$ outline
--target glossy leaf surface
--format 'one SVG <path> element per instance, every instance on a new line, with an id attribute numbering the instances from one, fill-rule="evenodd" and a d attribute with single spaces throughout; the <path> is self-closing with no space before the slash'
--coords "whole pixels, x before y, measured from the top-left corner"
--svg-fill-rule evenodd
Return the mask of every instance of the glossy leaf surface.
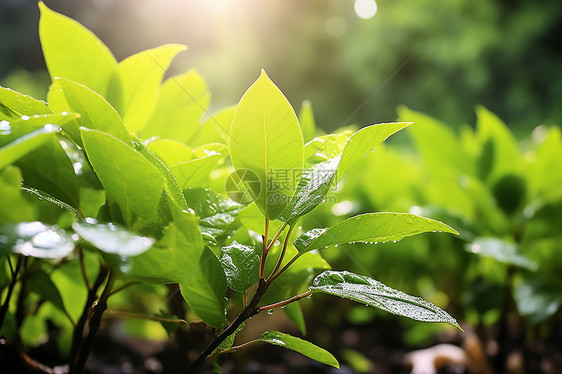
<path id="1" fill-rule="evenodd" d="M 260 261 L 259 256 L 255 253 L 253 248 L 241 244 L 234 241 L 233 243 L 221 249 L 220 261 L 225 271 L 227 282 L 230 288 L 239 292 L 243 292 L 255 283 L 257 282 L 259 273 L 259 265 Z"/>
<path id="2" fill-rule="evenodd" d="M 66 257 L 74 250 L 74 241 L 62 230 L 55 226 L 49 226 L 36 221 L 34 222 L 24 222 L 17 224 L 6 224 L 0 227 L 0 239 L 0 256 L 12 253 L 38 258 L 55 259 Z"/>
<path id="3" fill-rule="evenodd" d="M 72 224 L 73 230 L 82 238 L 101 251 L 112 254 L 116 254 L 122 256 L 136 256 L 145 252 L 152 247 L 155 242 L 154 239 L 138 235 L 118 225 L 110 223 L 106 224 L 102 224 L 82 222 Z"/>
<path id="4" fill-rule="evenodd" d="M 295 240 L 294 245 L 300 252 L 304 252 L 325 247 L 331 245 L 336 245 L 345 243 L 364 242 L 373 244 L 381 242 L 393 241 L 397 241 L 406 237 L 426 232 L 445 232 L 458 234 L 455 230 L 441 222 L 411 214 L 405 213 L 369 213 L 349 218 L 327 229 L 314 229 L 305 233 Z"/>
<path id="5" fill-rule="evenodd" d="M 275 331 L 268 331 L 263 333 L 259 339 L 261 341 L 270 344 L 281 346 L 297 352 L 317 361 L 333 367 L 339 368 L 339 364 L 335 357 L 327 351 L 309 342 L 287 334 Z"/>
<path id="6" fill-rule="evenodd" d="M 456 320 L 440 308 L 418 297 L 409 295 L 405 293 L 389 287 L 371 278 L 355 274 L 345 271 L 326 271 L 315 278 L 312 284 L 309 288 L 313 293 L 324 293 L 352 300 L 363 304 L 381 309 L 396 315 L 404 316 L 416 320 L 426 322 L 443 322 L 461 329 Z"/>

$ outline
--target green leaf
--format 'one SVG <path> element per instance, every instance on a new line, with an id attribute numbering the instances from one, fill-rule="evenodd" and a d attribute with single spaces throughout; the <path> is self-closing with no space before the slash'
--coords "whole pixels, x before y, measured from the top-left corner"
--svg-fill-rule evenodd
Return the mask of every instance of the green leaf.
<path id="1" fill-rule="evenodd" d="M 313 111 L 312 106 L 310 101 L 306 100 L 302 103 L 300 110 L 298 118 L 300 123 L 304 142 L 308 142 L 315 137 L 316 129 L 316 125 Z"/>
<path id="2" fill-rule="evenodd" d="M 28 187 L 32 187 L 48 194 L 55 198 L 75 207 L 79 207 L 79 187 L 78 178 L 76 174 L 72 163 L 57 138 L 54 136 L 49 138 L 41 145 L 20 159 L 17 163 L 22 172 L 24 184 Z"/>
<path id="3" fill-rule="evenodd" d="M 175 140 L 167 139 L 157 139 L 159 140 L 152 141 L 146 145 L 149 150 L 169 167 L 178 163 L 190 161 L 193 157 L 191 148 L 184 144 Z"/>
<path id="4" fill-rule="evenodd" d="M 225 271 L 227 282 L 230 288 L 234 290 L 234 291 L 243 292 L 257 282 L 259 274 L 259 268 L 260 260 L 259 256 L 255 253 L 253 248 L 234 241 L 234 242 L 227 246 L 221 248 L 220 261 Z"/>
<path id="5" fill-rule="evenodd" d="M 159 223 L 161 220 L 158 214 L 160 200 L 166 181 L 157 168 L 141 154 L 120 140 L 109 134 L 96 130 L 81 128 L 83 143 L 88 157 L 94 169 L 106 191 L 109 199 L 114 200 L 120 207 L 127 223 L 131 222 L 133 212 L 150 222 Z"/>
<path id="6" fill-rule="evenodd" d="M 324 293 L 355 301 L 366 305 L 384 310 L 393 314 L 407 317 L 418 321 L 429 322 L 443 322 L 461 329 L 456 320 L 447 313 L 438 307 L 418 297 L 412 296 L 389 287 L 371 278 L 355 274 L 345 271 L 326 271 L 316 277 L 309 288 L 312 293 Z"/>
<path id="7" fill-rule="evenodd" d="M 182 210 L 187 210 L 188 208 L 187 204 L 181 190 L 175 177 L 164 163 L 150 152 L 142 143 L 134 141 L 134 145 L 136 150 L 138 151 L 158 169 L 166 181 L 165 189 L 168 197 L 175 205 L 177 209 Z"/>
<path id="8" fill-rule="evenodd" d="M 58 130 L 58 126 L 54 126 L 50 124 L 30 132 L 12 141 L 5 135 L 1 135 L 2 130 L 0 130 L 0 142 L 1 146 L 0 151 L 0 169 L 16 161 L 30 152 L 39 147 L 50 139 L 56 135 L 52 134 Z"/>
<path id="9" fill-rule="evenodd" d="M 170 169 L 177 179 L 179 186 L 184 189 L 191 187 L 204 187 L 208 184 L 209 174 L 209 170 L 213 170 L 214 168 L 223 157 L 221 154 L 213 154 L 208 156 L 184 162 L 180 162 L 170 166 Z"/>
<path id="10" fill-rule="evenodd" d="M 319 163 L 333 159 L 342 155 L 344 147 L 348 139 L 351 135 L 351 131 L 345 131 L 347 132 L 324 135 L 313 139 L 305 144 L 304 152 L 305 168 L 309 168 Z"/>
<path id="11" fill-rule="evenodd" d="M 136 133 L 143 128 L 152 115 L 155 107 L 162 79 L 173 58 L 188 47 L 177 44 L 168 44 L 159 47 L 143 51 L 129 57 L 119 63 L 110 81 L 107 96 L 108 100 L 117 109 L 130 132 Z"/>
<path id="12" fill-rule="evenodd" d="M 149 121 L 140 133 L 144 139 L 154 136 L 162 138 L 172 139 L 192 145 L 191 140 L 199 130 L 200 125 L 199 120 L 206 111 L 209 105 L 211 95 L 208 91 L 207 84 L 202 76 L 192 69 L 183 74 L 171 77 L 164 82 L 159 93 L 155 109 Z"/>
<path id="13" fill-rule="evenodd" d="M 184 194 L 190 206 L 200 218 L 199 224 L 205 243 L 210 246 L 218 247 L 224 245 L 225 241 L 229 239 L 240 226 L 240 222 L 237 218 L 240 210 L 242 206 L 216 193 L 209 189 L 197 188 L 189 188 L 184 190 Z"/>
<path id="14" fill-rule="evenodd" d="M 217 348 L 219 352 L 222 351 L 230 349 L 233 345 L 237 334 L 245 327 L 245 322 L 243 322 L 237 329 L 222 342 L 221 343 L 218 348 Z"/>
<path id="15" fill-rule="evenodd" d="M 0 209 L 0 224 L 30 221 L 34 220 L 33 208 L 30 204 L 24 197 L 20 188 L 22 179 L 20 170 L 14 166 L 9 166 L 0 171 L 0 205 L 3 209 Z"/>
<path id="16" fill-rule="evenodd" d="M 82 238 L 101 251 L 112 254 L 116 254 L 120 256 L 136 256 L 145 252 L 151 248 L 155 242 L 154 239 L 138 235 L 120 226 L 111 223 L 103 224 L 90 223 L 87 219 L 85 222 L 77 222 L 72 225 L 73 230 Z"/>
<path id="17" fill-rule="evenodd" d="M 179 283 L 181 292 L 191 309 L 203 320 L 212 327 L 221 328 L 227 324 L 226 315 L 227 301 L 225 297 L 227 288 L 226 277 L 223 269 L 218 259 L 208 248 L 204 247 L 198 227 L 197 217 L 193 214 L 186 212 L 175 212 L 174 217 L 174 223 L 169 225 L 163 237 L 153 248 L 142 254 L 131 258 L 131 268 L 129 275 L 151 283 Z"/>
<path id="18" fill-rule="evenodd" d="M 0 87 L 0 120 L 20 119 L 23 115 L 47 114 L 51 113 L 46 103 L 10 89 L 8 88 Z"/>
<path id="19" fill-rule="evenodd" d="M 14 253 L 39 258 L 56 259 L 68 256 L 74 250 L 74 243 L 72 239 L 66 235 L 64 231 L 55 226 L 48 226 L 40 222 L 25 222 L 17 224 L 7 224 L 0 226 L 0 257 L 10 253 Z"/>
<path id="20" fill-rule="evenodd" d="M 562 159 L 562 137 L 560 128 L 556 127 L 551 127 L 548 132 L 544 141 L 536 148 L 536 157 L 534 161 L 528 169 L 529 174 L 527 178 L 531 194 L 534 198 L 546 203 L 558 201 L 562 200 L 562 190 L 560 187 L 562 184 L 562 170 L 559 166 Z"/>
<path id="21" fill-rule="evenodd" d="M 466 244 L 464 248 L 468 252 L 476 254 L 480 256 L 490 257 L 502 263 L 516 266 L 533 271 L 537 269 L 538 265 L 524 255 L 519 253 L 517 245 L 498 238 L 488 237 L 490 238 L 481 237 L 476 239 L 471 243 Z"/>
<path id="22" fill-rule="evenodd" d="M 411 124 L 410 122 L 398 122 L 394 123 L 384 123 L 372 125 L 363 128 L 354 133 L 346 142 L 338 167 L 337 176 L 336 180 L 339 181 L 351 164 L 373 151 L 375 147 L 384 141 L 393 134 L 405 128 Z"/>
<path id="23" fill-rule="evenodd" d="M 199 128 L 198 132 L 190 142 L 192 146 L 213 143 L 228 143 L 229 132 L 231 124 L 235 114 L 237 106 L 233 105 L 231 106 L 225 107 L 214 113 L 207 116 L 203 116 L 202 123 Z"/>
<path id="24" fill-rule="evenodd" d="M 327 351 L 309 342 L 287 334 L 275 331 L 267 331 L 260 336 L 259 341 L 284 347 L 302 354 L 312 359 L 333 367 L 339 368 L 339 364 L 335 357 Z"/>
<path id="25" fill-rule="evenodd" d="M 324 248 L 330 245 L 336 245 L 346 243 L 363 242 L 374 244 L 379 242 L 396 241 L 406 237 L 426 232 L 445 232 L 458 234 L 455 230 L 441 222 L 411 214 L 405 213 L 368 213 L 349 218 L 327 229 L 314 229 L 303 234 L 295 240 L 294 245 L 301 253 L 316 249 Z"/>
<path id="26" fill-rule="evenodd" d="M 476 108 L 477 120 L 477 128 L 476 135 L 482 146 L 482 153 L 488 152 L 490 160 L 488 161 L 489 165 L 486 173 L 482 174 L 482 179 L 492 183 L 498 178 L 505 174 L 518 173 L 520 168 L 520 163 L 521 157 L 519 151 L 517 142 L 507 126 L 495 115 L 482 106 Z"/>
<path id="27" fill-rule="evenodd" d="M 80 117 L 62 126 L 74 142 L 82 146 L 80 131 L 80 127 L 100 130 L 112 135 L 130 145 L 131 143 L 131 138 L 117 111 L 100 95 L 87 87 L 81 84 L 65 79 L 55 79 L 49 89 L 48 98 L 49 104 L 55 111 L 60 112 L 67 111 L 79 113 Z"/>
<path id="28" fill-rule="evenodd" d="M 238 172 L 250 169 L 258 180 L 245 183 L 259 208 L 267 219 L 275 219 L 284 211 L 297 186 L 297 182 L 292 174 L 294 170 L 300 170 L 303 166 L 303 141 L 298 120 L 290 104 L 282 93 L 262 70 L 261 75 L 245 93 L 239 103 L 230 131 L 230 152 L 233 165 Z"/>
<path id="29" fill-rule="evenodd" d="M 373 151 L 375 147 L 385 140 L 394 133 L 408 126 L 411 123 L 384 123 L 365 127 L 357 131 L 347 139 L 342 149 L 340 144 L 346 135 L 320 137 L 308 144 L 309 152 L 315 150 L 314 154 L 308 154 L 307 163 L 314 163 L 311 167 L 304 170 L 295 194 L 281 218 L 292 225 L 300 217 L 308 213 L 321 203 L 328 192 L 341 178 L 349 166 L 360 158 Z M 322 156 L 327 157 L 326 161 L 318 162 Z"/>
<path id="30" fill-rule="evenodd" d="M 39 269 L 34 271 L 31 275 L 27 280 L 27 285 L 31 291 L 36 293 L 43 299 L 52 303 L 56 307 L 60 310 L 67 315 L 69 315 L 65 307 L 60 293 L 58 289 L 49 276 L 43 269 Z"/>
<path id="31" fill-rule="evenodd" d="M 515 301 L 519 312 L 522 316 L 528 319 L 532 324 L 536 324 L 555 314 L 559 310 L 562 303 L 562 295 L 557 287 L 551 284 L 544 279 L 537 279 L 525 279 L 518 283 L 514 286 L 513 295 Z"/>
<path id="32" fill-rule="evenodd" d="M 49 9 L 43 2 L 39 2 L 39 7 L 41 11 L 41 17 L 39 23 L 39 34 L 45 59 L 51 78 L 62 77 L 83 84 L 104 96 L 111 76 L 117 64 L 115 58 L 105 44 L 98 39 L 94 34 L 76 21 Z"/>
<path id="33" fill-rule="evenodd" d="M 413 139 L 416 147 L 424 162 L 429 166 L 430 170 L 434 168 L 443 167 L 453 168 L 460 172 L 472 174 L 474 172 L 471 158 L 463 148 L 462 145 L 451 128 L 445 124 L 421 113 L 413 111 L 403 106 L 399 106 L 398 111 L 400 121 L 410 121 L 415 124 L 408 128 L 408 133 Z M 439 146 L 436 146 L 436 139 L 439 139 Z"/>

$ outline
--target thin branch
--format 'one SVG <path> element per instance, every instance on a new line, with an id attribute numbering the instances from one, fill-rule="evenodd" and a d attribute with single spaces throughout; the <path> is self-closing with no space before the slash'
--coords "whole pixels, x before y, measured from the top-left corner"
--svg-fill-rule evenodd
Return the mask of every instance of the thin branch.
<path id="1" fill-rule="evenodd" d="M 142 283 L 143 282 L 137 281 L 130 281 L 132 282 L 128 282 L 117 288 L 110 293 L 110 297 L 111 296 L 125 289 L 134 285 Z"/>
<path id="2" fill-rule="evenodd" d="M 282 250 L 277 262 L 273 270 L 270 274 L 270 276 L 276 273 L 277 271 L 280 267 L 284 258 L 290 237 L 290 235 L 293 229 L 293 226 L 289 226 L 289 228 L 286 236 L 284 242 Z"/>
<path id="3" fill-rule="evenodd" d="M 260 312 L 266 310 L 275 308 L 279 307 L 283 307 L 288 304 L 295 302 L 303 298 L 307 297 L 311 295 L 311 291 L 308 291 L 301 294 L 294 296 L 289 299 L 272 304 L 268 305 L 262 306 L 259 308 Z"/>
<path id="4" fill-rule="evenodd" d="M 218 352 L 216 353 L 219 355 L 231 353 L 238 351 L 238 350 L 246 348 L 260 342 L 262 342 L 258 339 L 250 341 L 244 343 L 237 346 L 234 346 L 229 349 Z"/>
<path id="5" fill-rule="evenodd" d="M 280 236 L 287 225 L 287 223 L 283 223 L 274 236 L 270 242 L 267 248 L 269 251 L 275 242 L 279 237 Z"/>
<path id="6" fill-rule="evenodd" d="M 259 280 L 264 279 L 264 273 L 265 263 L 267 256 L 269 248 L 267 242 L 268 244 L 269 226 L 269 220 L 266 216 L 265 222 L 265 226 L 264 233 L 262 240 L 263 244 L 262 255 L 260 259 L 259 274 Z"/>
<path id="7" fill-rule="evenodd" d="M 89 281 L 85 267 L 84 259 L 83 250 L 81 246 L 77 246 L 79 261 L 82 275 L 88 290 L 92 290 L 91 285 Z"/>
<path id="8" fill-rule="evenodd" d="M 301 253 L 300 253 L 296 255 L 283 267 L 274 274 L 270 275 L 269 279 L 268 277 L 267 284 L 269 285 L 280 275 L 284 272 L 301 256 Z"/>
<path id="9" fill-rule="evenodd" d="M 0 309 L 0 328 L 2 327 L 5 316 L 9 308 L 9 305 L 13 290 L 17 281 L 18 274 L 20 270 L 23 260 L 22 256 L 18 256 L 18 260 L 16 264 L 16 268 L 12 276 L 5 299 Z"/>
<path id="10" fill-rule="evenodd" d="M 157 316 L 144 314 L 125 311 L 106 310 L 103 316 L 104 319 L 109 318 L 132 318 L 149 320 L 161 322 L 181 324 L 189 325 L 188 322 L 183 319 L 173 319 L 165 318 Z"/>
<path id="11" fill-rule="evenodd" d="M 14 274 L 14 271 L 12 263 L 10 259 L 10 257 L 8 254 L 6 257 L 10 270 L 11 275 L 13 278 Z"/>

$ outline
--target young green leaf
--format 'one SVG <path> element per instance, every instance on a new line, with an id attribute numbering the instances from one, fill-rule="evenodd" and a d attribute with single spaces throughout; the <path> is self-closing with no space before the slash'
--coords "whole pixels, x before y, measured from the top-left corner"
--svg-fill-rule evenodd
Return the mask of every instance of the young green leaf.
<path id="1" fill-rule="evenodd" d="M 23 115 L 48 114 L 51 112 L 46 103 L 40 100 L 37 100 L 31 97 L 15 91 L 8 88 L 0 87 L 0 120 L 20 119 Z"/>
<path id="2" fill-rule="evenodd" d="M 193 213 L 185 212 L 174 212 L 174 222 L 169 225 L 165 232 L 163 237 L 153 248 L 142 254 L 131 258 L 131 268 L 128 274 L 133 277 L 152 283 L 179 283 L 181 293 L 192 310 L 204 321 L 212 327 L 221 328 L 227 324 L 226 316 L 227 302 L 226 296 L 227 285 L 225 273 L 219 261 L 212 251 L 204 246 L 198 227 L 198 219 Z"/>
<path id="3" fill-rule="evenodd" d="M 206 111 L 210 101 L 210 96 L 205 79 L 192 69 L 183 74 L 171 77 L 163 83 L 159 94 L 155 109 L 149 121 L 140 132 L 141 137 L 145 139 L 155 136 L 162 138 L 172 139 L 192 145 L 191 140 L 199 129 L 199 120 Z"/>
<path id="4" fill-rule="evenodd" d="M 101 95 L 105 95 L 109 80 L 117 64 L 114 56 L 104 43 L 99 40 L 94 34 L 76 21 L 49 9 L 41 0 L 39 6 L 41 13 L 39 24 L 39 34 L 44 56 L 52 80 L 57 77 L 66 78 L 85 85 Z"/>
<path id="5" fill-rule="evenodd" d="M 476 254 L 480 256 L 490 257 L 502 263 L 508 264 L 534 271 L 537 269 L 537 264 L 526 256 L 518 252 L 518 247 L 516 244 L 508 242 L 499 238 L 495 238 L 491 237 L 487 238 L 483 237 L 478 237 L 471 243 L 465 244 L 465 251 Z"/>
<path id="6" fill-rule="evenodd" d="M 310 101 L 304 100 L 302 104 L 300 109 L 298 118 L 300 123 L 304 142 L 308 142 L 315 137 L 316 130 L 316 126 L 312 106 Z"/>
<path id="7" fill-rule="evenodd" d="M 260 336 L 259 341 L 274 345 L 278 345 L 297 352 L 317 361 L 333 367 L 339 368 L 339 364 L 335 357 L 327 351 L 309 342 L 287 334 L 275 331 L 267 331 Z"/>
<path id="8" fill-rule="evenodd" d="M 287 208 L 283 213 L 281 219 L 292 225 L 300 217 L 308 213 L 321 203 L 331 187 L 337 183 L 350 165 L 373 150 L 378 145 L 396 132 L 408 126 L 411 123 L 384 123 L 365 127 L 357 131 L 346 140 L 345 145 L 341 149 L 341 141 L 345 139 L 345 135 L 334 136 L 330 135 L 318 138 L 308 144 L 309 151 L 321 149 L 327 160 L 318 162 L 318 152 L 308 154 L 307 163 L 313 165 L 304 171 L 294 196 Z"/>
<path id="9" fill-rule="evenodd" d="M 209 178 L 209 170 L 212 170 L 223 157 L 221 154 L 213 154 L 211 155 L 195 159 L 185 162 L 180 162 L 170 166 L 170 169 L 177 179 L 179 186 L 184 189 L 191 187 L 205 187 Z"/>
<path id="10" fill-rule="evenodd" d="M 146 146 L 151 153 L 152 153 L 162 161 L 169 167 L 172 165 L 182 162 L 186 162 L 193 159 L 192 150 L 189 146 L 175 140 L 167 139 L 158 139 L 148 143 Z"/>
<path id="11" fill-rule="evenodd" d="M 30 221 L 34 220 L 34 215 L 33 208 L 29 201 L 22 195 L 21 184 L 22 180 L 20 170 L 14 166 L 8 166 L 1 170 L 0 171 L 0 205 L 3 209 L 0 209 L 0 224 Z"/>
<path id="12" fill-rule="evenodd" d="M 74 142 L 82 146 L 80 131 L 80 127 L 100 130 L 112 135 L 121 140 L 127 144 L 131 145 L 131 138 L 122 120 L 117 112 L 102 96 L 85 86 L 67 79 L 55 79 L 49 88 L 48 97 L 49 105 L 57 112 L 61 112 L 66 111 L 78 113 L 80 117 L 62 126 Z"/>
<path id="13" fill-rule="evenodd" d="M 339 181 L 351 164 L 353 163 L 370 152 L 378 145 L 384 141 L 393 134 L 405 128 L 411 124 L 410 122 L 397 122 L 395 123 L 384 123 L 368 126 L 361 129 L 354 133 L 346 142 L 338 167 L 337 176 L 336 180 Z"/>
<path id="14" fill-rule="evenodd" d="M 129 57 L 119 63 L 110 81 L 107 96 L 108 100 L 117 109 L 130 132 L 135 133 L 142 129 L 153 113 L 156 103 L 162 79 L 173 58 L 188 47 L 178 44 L 170 44 L 143 51 Z"/>
<path id="15" fill-rule="evenodd" d="M 2 232 L 0 243 L 0 257 L 10 253 L 14 253 L 38 258 L 55 259 L 66 257 L 74 250 L 74 242 L 64 231 L 55 226 L 48 226 L 40 222 L 34 222 L 24 222 L 17 224 L 6 224 L 0 227 L 0 232 Z"/>
<path id="16" fill-rule="evenodd" d="M 55 132 L 58 130 L 58 126 L 46 125 L 45 126 L 30 132 L 12 141 L 8 137 L 0 136 L 0 169 L 14 162 L 35 149 L 39 147 L 53 137 Z"/>
<path id="17" fill-rule="evenodd" d="M 131 222 L 133 212 L 150 222 L 157 223 L 161 221 L 158 213 L 160 200 L 166 181 L 164 177 L 155 166 L 142 155 L 126 144 L 112 135 L 96 130 L 81 128 L 83 142 L 87 155 L 109 198 L 117 203 L 123 212 L 126 222 Z"/>
<path id="18" fill-rule="evenodd" d="M 65 307 L 60 293 L 58 289 L 51 279 L 49 275 L 43 269 L 39 269 L 32 272 L 31 276 L 27 280 L 27 285 L 31 291 L 36 293 L 43 299 L 52 303 L 56 307 L 68 316 L 69 315 Z"/>
<path id="19" fill-rule="evenodd" d="M 219 352 L 227 350 L 231 348 L 234 343 L 236 336 L 245 326 L 245 322 L 243 322 L 237 329 L 222 342 L 221 343 L 217 349 Z"/>
<path id="20" fill-rule="evenodd" d="M 86 221 L 84 222 L 77 222 L 72 225 L 73 230 L 82 238 L 101 251 L 112 254 L 116 254 L 120 256 L 136 256 L 142 254 L 152 247 L 155 241 L 154 239 L 138 235 L 120 226 L 111 223 L 103 224 L 91 223 Z"/>
<path id="21" fill-rule="evenodd" d="M 325 271 L 316 277 L 309 288 L 312 293 L 324 293 L 355 301 L 363 304 L 381 309 L 396 315 L 404 316 L 418 321 L 429 322 L 443 322 L 461 329 L 456 320 L 440 308 L 418 297 L 412 296 L 389 287 L 371 278 L 355 274 L 345 271 Z"/>
<path id="22" fill-rule="evenodd" d="M 79 201 L 79 189 L 78 178 L 75 172 L 73 165 L 56 136 L 52 136 L 43 143 L 42 145 L 20 159 L 17 163 L 22 172 L 24 183 L 27 187 L 33 187 L 52 196 L 57 199 L 69 204 L 73 207 L 78 207 Z"/>
<path id="23" fill-rule="evenodd" d="M 275 219 L 284 211 L 297 185 L 292 175 L 293 171 L 302 169 L 303 163 L 303 142 L 300 127 L 294 110 L 283 94 L 268 77 L 263 70 L 261 75 L 246 92 L 241 99 L 231 126 L 229 143 L 232 162 L 237 171 L 249 170 L 257 177 L 257 181 L 253 181 L 246 184 L 259 208 L 267 219 Z"/>
<path id="24" fill-rule="evenodd" d="M 455 230 L 441 222 L 411 214 L 405 213 L 368 213 L 349 218 L 327 229 L 314 229 L 305 233 L 295 240 L 294 245 L 301 253 L 326 247 L 326 246 L 347 243 L 361 242 L 374 243 L 390 241 L 397 241 L 406 237 L 426 232 L 445 232 L 458 234 Z"/>
<path id="25" fill-rule="evenodd" d="M 227 282 L 230 288 L 239 292 L 243 292 L 257 282 L 259 274 L 259 266 L 260 260 L 259 256 L 255 253 L 253 248 L 234 241 L 233 243 L 221 249 L 220 261 L 225 271 Z"/>

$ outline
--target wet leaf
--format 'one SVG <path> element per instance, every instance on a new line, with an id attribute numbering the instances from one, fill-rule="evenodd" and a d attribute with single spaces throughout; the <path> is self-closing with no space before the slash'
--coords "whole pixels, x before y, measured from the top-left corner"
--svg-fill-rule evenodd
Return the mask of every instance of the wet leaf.
<path id="1" fill-rule="evenodd" d="M 136 256 L 142 254 L 152 247 L 155 242 L 154 239 L 138 235 L 118 225 L 110 223 L 104 224 L 91 223 L 87 222 L 74 223 L 72 226 L 73 230 L 82 238 L 101 251 L 122 256 Z"/>
<path id="2" fill-rule="evenodd" d="M 314 229 L 305 233 L 295 240 L 294 245 L 300 252 L 304 252 L 325 247 L 331 245 L 335 245 L 347 243 L 362 242 L 374 244 L 381 242 L 396 241 L 406 237 L 426 232 L 445 232 L 458 234 L 455 230 L 441 222 L 411 214 L 405 213 L 369 213 L 349 218 L 327 229 Z"/>
<path id="3" fill-rule="evenodd" d="M 0 256 L 13 253 L 39 258 L 56 259 L 68 256 L 74 250 L 74 241 L 64 231 L 55 226 L 49 226 L 37 221 L 33 222 L 25 222 L 17 224 L 7 224 L 0 226 Z"/>
<path id="4" fill-rule="evenodd" d="M 335 357 L 327 351 L 309 342 L 287 334 L 275 331 L 268 331 L 263 333 L 259 339 L 261 341 L 269 344 L 281 346 L 297 352 L 317 361 L 333 367 L 339 368 L 339 364 Z"/>
<path id="5" fill-rule="evenodd" d="M 465 244 L 465 251 L 476 254 L 480 256 L 490 257 L 502 263 L 509 264 L 533 271 L 537 269 L 537 264 L 524 255 L 518 252 L 518 247 L 517 245 L 498 238 L 489 237 L 489 238 L 481 237 L 475 239 L 472 243 Z"/>
<path id="6" fill-rule="evenodd" d="M 443 322 L 461 329 L 456 320 L 440 308 L 418 297 L 409 295 L 405 293 L 389 287 L 371 278 L 355 274 L 345 271 L 325 271 L 316 277 L 309 288 L 312 293 L 324 293 L 355 301 L 366 305 L 384 310 L 393 314 L 407 317 L 418 321 L 429 322 Z"/>
<path id="7" fill-rule="evenodd" d="M 230 288 L 239 292 L 243 292 L 257 282 L 259 274 L 259 266 L 260 260 L 259 256 L 255 253 L 253 248 L 234 241 L 233 243 L 221 249 L 220 261 L 225 271 L 227 282 Z"/>

